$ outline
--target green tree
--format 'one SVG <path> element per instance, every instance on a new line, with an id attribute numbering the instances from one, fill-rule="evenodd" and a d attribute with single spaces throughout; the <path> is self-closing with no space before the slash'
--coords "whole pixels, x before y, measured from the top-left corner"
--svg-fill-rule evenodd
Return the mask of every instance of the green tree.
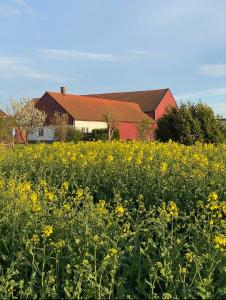
<path id="1" fill-rule="evenodd" d="M 66 139 L 66 141 L 70 141 L 77 142 L 82 140 L 84 135 L 81 130 L 80 130 L 76 128 L 70 127 L 67 132 Z"/>
<path id="2" fill-rule="evenodd" d="M 182 104 L 178 107 L 169 108 L 165 114 L 157 121 L 156 138 L 161 141 L 165 142 L 171 139 L 172 140 L 186 145 L 190 145 L 198 141 L 206 143 L 219 143 L 224 141 L 225 137 L 225 132 L 224 127 L 219 117 L 214 115 L 212 108 L 205 104 L 200 102 L 197 104 L 188 103 Z"/>

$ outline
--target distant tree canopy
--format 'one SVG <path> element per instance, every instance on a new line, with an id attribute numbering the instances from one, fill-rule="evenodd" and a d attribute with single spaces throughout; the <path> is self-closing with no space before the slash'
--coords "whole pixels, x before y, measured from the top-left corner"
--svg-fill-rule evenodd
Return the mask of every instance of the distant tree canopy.
<path id="1" fill-rule="evenodd" d="M 15 124 L 18 129 L 24 132 L 26 137 L 24 141 L 25 145 L 28 143 L 28 135 L 33 132 L 36 128 L 42 127 L 44 123 L 46 118 L 46 114 L 42 111 L 36 108 L 34 104 L 29 97 L 21 97 L 18 101 L 12 99 L 11 101 L 11 105 L 12 115 L 14 116 L 15 120 Z"/>
<path id="2" fill-rule="evenodd" d="M 161 141 L 165 142 L 171 139 L 172 140 L 186 145 L 190 145 L 198 141 L 205 143 L 219 143 L 225 141 L 225 128 L 222 123 L 219 117 L 214 115 L 213 109 L 207 105 L 202 103 L 194 104 L 188 102 L 180 105 L 179 107 L 175 107 L 168 109 L 166 113 L 157 121 L 156 138 Z"/>

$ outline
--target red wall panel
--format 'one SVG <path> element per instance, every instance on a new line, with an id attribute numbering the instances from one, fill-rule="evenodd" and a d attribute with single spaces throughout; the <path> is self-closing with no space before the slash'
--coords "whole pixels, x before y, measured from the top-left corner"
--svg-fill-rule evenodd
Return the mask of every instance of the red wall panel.
<path id="1" fill-rule="evenodd" d="M 46 123 L 46 125 L 48 125 L 52 122 L 50 121 L 56 111 L 62 113 L 67 113 L 55 100 L 46 93 L 45 93 L 43 97 L 40 99 L 36 105 L 36 108 L 46 112 L 47 116 Z M 69 125 L 73 125 L 73 120 L 72 116 L 68 114 L 69 118 L 68 123 Z"/>
<path id="2" fill-rule="evenodd" d="M 177 105 L 175 100 L 171 92 L 170 91 L 169 89 L 158 106 L 155 111 L 155 120 L 157 121 L 166 111 L 167 107 L 171 106 L 175 106 Z"/>
<path id="3" fill-rule="evenodd" d="M 118 126 L 119 131 L 120 135 L 120 140 L 125 140 L 129 139 L 132 140 L 136 140 L 137 138 L 137 124 L 135 123 L 124 122 L 120 122 Z"/>

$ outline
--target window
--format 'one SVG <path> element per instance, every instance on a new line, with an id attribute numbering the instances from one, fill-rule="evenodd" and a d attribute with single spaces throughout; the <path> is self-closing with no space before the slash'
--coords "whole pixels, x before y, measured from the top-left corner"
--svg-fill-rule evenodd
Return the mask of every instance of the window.
<path id="1" fill-rule="evenodd" d="M 39 137 L 43 137 L 44 135 L 44 128 L 38 128 L 38 135 Z"/>
<path id="2" fill-rule="evenodd" d="M 88 133 L 89 132 L 89 128 L 82 127 L 81 130 L 82 133 Z"/>

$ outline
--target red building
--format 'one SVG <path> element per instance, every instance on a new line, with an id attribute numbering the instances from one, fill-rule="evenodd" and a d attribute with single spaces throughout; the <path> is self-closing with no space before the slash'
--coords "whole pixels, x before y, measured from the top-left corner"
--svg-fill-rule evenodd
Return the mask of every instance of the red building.
<path id="1" fill-rule="evenodd" d="M 133 140 L 137 139 L 137 127 L 144 119 L 149 119 L 150 123 L 154 124 L 154 120 L 149 116 L 143 112 L 138 104 L 134 102 L 118 101 L 110 99 L 104 99 L 92 97 L 67 94 L 64 88 L 62 88 L 60 93 L 52 92 L 46 92 L 40 99 L 35 101 L 35 106 L 39 109 L 46 112 L 47 116 L 46 125 L 41 132 L 39 129 L 28 137 L 30 141 L 41 140 L 54 140 L 54 135 L 50 128 L 51 120 L 55 112 L 66 113 L 68 114 L 68 124 L 85 132 L 90 132 L 94 129 L 107 128 L 107 124 L 104 116 L 109 116 L 110 122 L 115 122 L 119 130 L 120 138 L 121 140 L 125 140 L 129 139 Z"/>
<path id="2" fill-rule="evenodd" d="M 134 140 L 138 138 L 138 126 L 144 119 L 148 119 L 150 122 L 152 127 L 156 127 L 156 122 L 166 111 L 169 106 L 176 106 L 176 102 L 170 90 L 171 89 L 150 90 L 146 91 L 124 92 L 86 95 L 75 95 L 66 93 L 66 90 L 63 86 L 60 93 L 52 92 L 46 92 L 40 99 L 36 98 L 33 102 L 38 109 L 45 111 L 47 115 L 46 126 L 42 129 L 37 129 L 33 134 L 29 135 L 29 140 L 35 141 L 48 140 L 54 140 L 55 138 L 53 130 L 49 126 L 51 123 L 51 119 L 56 111 L 62 113 L 68 113 L 68 124 L 85 132 L 90 132 L 94 129 L 107 128 L 107 124 L 105 120 L 104 116 L 109 115 L 112 121 L 116 121 L 119 131 L 121 140 L 125 140 L 129 139 Z"/>
<path id="3" fill-rule="evenodd" d="M 104 99 L 110 99 L 118 101 L 135 103 L 139 104 L 141 110 L 152 118 L 156 121 L 166 112 L 167 107 L 173 106 L 177 105 L 175 100 L 169 88 L 165 89 L 143 91 L 125 92 L 110 93 L 98 94 L 86 95 L 92 97 L 96 97 Z"/>

